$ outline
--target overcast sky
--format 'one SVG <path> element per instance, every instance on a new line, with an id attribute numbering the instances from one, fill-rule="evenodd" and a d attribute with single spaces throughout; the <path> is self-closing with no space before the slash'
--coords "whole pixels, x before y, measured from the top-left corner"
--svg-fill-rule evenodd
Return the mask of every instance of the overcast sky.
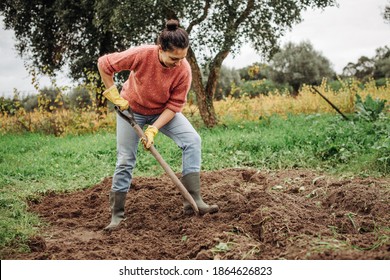
<path id="1" fill-rule="evenodd" d="M 339 7 L 329 7 L 323 10 L 310 10 L 303 13 L 303 22 L 297 25 L 282 38 L 281 43 L 282 47 L 287 42 L 293 42 L 298 43 L 305 40 L 311 42 L 315 50 L 320 52 L 331 61 L 333 68 L 337 73 L 341 73 L 342 69 L 349 62 L 356 62 L 359 57 L 364 56 L 373 57 L 378 47 L 390 46 L 390 24 L 384 22 L 382 14 L 386 5 L 390 0 L 338 0 Z M 22 60 L 18 57 L 14 47 L 14 38 L 13 31 L 5 30 L 1 18 L 0 27 L 0 51 L 1 55 L 0 66 L 0 96 L 11 96 L 14 88 L 26 93 L 34 90 L 31 84 L 31 78 L 25 68 Z M 252 64 L 261 60 L 259 56 L 248 46 L 244 46 L 239 54 L 234 59 L 231 55 L 225 60 L 224 65 L 238 69 Z M 40 82 L 41 86 L 49 85 L 48 79 L 42 78 Z M 62 77 L 60 84 L 66 84 L 70 82 Z"/>
<path id="2" fill-rule="evenodd" d="M 343 68 L 350 62 L 357 62 L 358 58 L 364 55 L 370 57 L 375 56 L 375 50 L 379 47 L 390 46 L 390 24 L 385 22 L 382 15 L 384 11 L 386 4 L 390 4 L 390 0 L 338 0 L 339 7 L 329 7 L 324 9 L 308 10 L 303 13 L 303 21 L 297 25 L 282 38 L 281 43 L 282 46 L 288 42 L 298 43 L 304 41 L 309 41 L 313 45 L 314 49 L 330 60 L 334 69 L 337 73 L 341 73 Z M 252 61 L 260 61 L 260 56 L 255 53 L 248 45 L 242 49 L 241 54 L 235 57 L 229 56 L 225 61 L 226 66 L 237 68 L 241 68 L 248 65 Z"/>

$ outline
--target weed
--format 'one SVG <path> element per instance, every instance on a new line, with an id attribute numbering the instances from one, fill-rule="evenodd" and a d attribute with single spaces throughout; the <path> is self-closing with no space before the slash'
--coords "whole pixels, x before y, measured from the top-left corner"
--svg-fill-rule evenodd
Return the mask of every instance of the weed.
<path id="1" fill-rule="evenodd" d="M 182 235 L 181 241 L 183 242 L 187 242 L 188 240 L 188 236 L 184 235 L 183 237 Z"/>
<path id="2" fill-rule="evenodd" d="M 390 240 L 390 234 L 389 236 L 390 230 L 390 228 L 384 228 L 384 230 L 380 232 L 379 233 L 377 228 L 377 231 L 376 242 L 375 242 L 370 246 L 366 247 L 362 247 L 354 245 L 352 245 L 351 244 L 352 248 L 362 251 L 367 251 L 374 250 L 380 247 L 388 245 Z"/>
<path id="3" fill-rule="evenodd" d="M 243 255 L 241 259 L 241 260 L 245 260 L 249 257 L 259 254 L 261 250 L 260 249 L 258 245 L 254 245 L 252 244 L 250 245 L 251 247 L 247 252 L 243 253 Z"/>
<path id="4" fill-rule="evenodd" d="M 214 246 L 211 250 L 214 253 L 226 253 L 226 252 L 231 250 L 231 246 L 232 247 L 234 243 L 232 242 L 219 242 L 218 244 Z"/>
<path id="5" fill-rule="evenodd" d="M 350 213 L 345 214 L 346 216 L 351 222 L 354 228 L 358 233 L 359 231 L 359 229 L 356 224 L 354 220 L 354 216 L 356 216 L 356 214 L 354 213 L 348 212 Z"/>

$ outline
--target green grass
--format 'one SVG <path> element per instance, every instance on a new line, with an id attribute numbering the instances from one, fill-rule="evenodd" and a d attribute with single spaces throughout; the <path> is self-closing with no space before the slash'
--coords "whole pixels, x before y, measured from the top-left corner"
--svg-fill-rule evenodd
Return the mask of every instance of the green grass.
<path id="1" fill-rule="evenodd" d="M 203 141 L 203 164 L 205 169 L 217 169 L 234 166 L 241 167 L 245 166 L 249 167 L 273 169 L 296 168 L 302 168 L 319 169 L 331 173 L 346 173 L 375 176 L 381 176 L 389 173 L 390 157 L 390 147 L 384 145 L 390 137 L 390 125 L 387 118 L 374 123 L 361 121 L 347 122 L 338 117 L 327 115 L 302 116 L 291 116 L 286 120 L 276 116 L 257 122 L 226 125 L 209 131 L 201 130 Z"/>
<path id="2" fill-rule="evenodd" d="M 27 212 L 26 200 L 34 199 L 48 191 L 70 191 L 88 187 L 97 183 L 106 176 L 110 176 L 112 168 L 115 163 L 115 136 L 108 134 L 87 135 L 78 137 L 72 136 L 61 138 L 36 134 L 27 134 L 23 135 L 3 135 L 0 139 L 0 232 L 0 248 L 12 242 L 23 240 L 36 232 L 39 221 L 35 216 Z"/>
<path id="3" fill-rule="evenodd" d="M 261 169 L 307 168 L 319 170 L 329 173 L 368 176 L 388 176 L 390 171 L 390 123 L 387 117 L 372 122 L 362 121 L 347 122 L 335 115 L 297 115 L 284 119 L 274 116 L 254 122 L 226 123 L 212 129 L 197 127 L 202 137 L 202 170 L 215 170 L 232 167 L 251 167 Z M 36 234 L 41 224 L 39 219 L 27 211 L 27 200 L 36 198 L 48 191 L 66 192 L 90 187 L 99 182 L 105 177 L 112 175 L 115 166 L 116 154 L 115 134 L 106 132 L 96 134 L 59 137 L 38 134 L 2 135 L 0 140 L 0 250 L 15 244 L 21 245 L 29 236 Z M 160 134 L 156 138 L 156 147 L 175 172 L 181 172 L 181 152 L 171 140 Z M 149 176 L 162 174 L 163 170 L 148 152 L 140 148 L 134 176 Z"/>

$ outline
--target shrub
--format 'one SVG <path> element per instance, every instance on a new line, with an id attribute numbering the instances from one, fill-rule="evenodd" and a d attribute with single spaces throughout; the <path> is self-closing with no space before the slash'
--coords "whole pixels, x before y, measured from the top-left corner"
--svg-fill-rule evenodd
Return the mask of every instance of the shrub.
<path id="1" fill-rule="evenodd" d="M 64 108 L 64 98 L 62 93 L 59 89 L 55 88 L 48 88 L 46 87 L 41 90 L 39 95 L 38 96 L 38 106 L 41 111 L 45 111 L 52 112 L 58 109 Z"/>
<path id="2" fill-rule="evenodd" d="M 89 90 L 83 87 L 78 87 L 76 88 L 75 88 L 70 92 L 68 96 L 69 100 L 69 104 L 70 108 L 75 109 L 90 109 L 93 105 L 93 101 Z"/>
<path id="3" fill-rule="evenodd" d="M 375 101 L 369 94 L 363 102 L 361 95 L 357 94 L 356 95 L 355 112 L 358 117 L 363 119 L 367 121 L 373 121 L 377 120 L 383 111 L 385 107 L 387 100 L 383 99 L 376 98 Z"/>
<path id="4" fill-rule="evenodd" d="M 390 135 L 387 136 L 387 137 L 380 140 L 373 146 L 373 149 L 377 151 L 376 158 L 376 165 L 379 170 L 387 174 L 390 170 Z"/>
<path id="5" fill-rule="evenodd" d="M 341 88 L 342 90 L 343 85 L 341 81 L 337 80 L 332 80 L 327 83 L 328 87 L 328 89 L 333 91 L 338 92 Z"/>
<path id="6" fill-rule="evenodd" d="M 38 101 L 38 96 L 36 95 L 29 95 L 24 98 L 23 97 L 22 104 L 23 106 L 26 111 L 27 112 L 31 112 L 37 109 L 38 109 L 39 104 Z"/>
<path id="7" fill-rule="evenodd" d="M 246 95 L 252 98 L 261 95 L 268 95 L 272 93 L 283 93 L 289 90 L 288 86 L 278 84 L 268 79 L 263 79 L 261 80 L 245 81 L 238 87 L 232 86 L 232 90 L 231 91 L 230 96 L 237 98 L 242 97 L 240 96 Z"/>
<path id="8" fill-rule="evenodd" d="M 375 80 L 375 83 L 376 87 L 382 87 L 387 85 L 388 79 L 389 78 L 382 78 Z"/>
<path id="9" fill-rule="evenodd" d="M 15 96 L 14 99 L 4 98 L 6 97 L 0 97 L 0 113 L 2 114 L 11 115 L 15 115 L 18 110 L 22 107 L 19 101 Z"/>

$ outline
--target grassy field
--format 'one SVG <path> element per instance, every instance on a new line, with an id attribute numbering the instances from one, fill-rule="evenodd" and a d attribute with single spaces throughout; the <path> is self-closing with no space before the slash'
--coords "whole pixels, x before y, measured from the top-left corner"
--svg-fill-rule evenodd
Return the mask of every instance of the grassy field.
<path id="1" fill-rule="evenodd" d="M 256 121 L 226 122 L 212 129 L 197 127 L 203 141 L 202 166 L 203 170 L 216 170 L 231 167 L 249 167 L 263 169 L 303 168 L 320 170 L 329 173 L 343 174 L 341 176 L 388 176 L 390 169 L 390 123 L 388 117 L 383 117 L 373 122 L 363 120 L 345 121 L 337 115 L 323 114 L 289 115 L 287 117 L 271 116 Z M 39 219 L 27 211 L 27 200 L 38 200 L 41 194 L 52 191 L 66 192 L 89 187 L 101 181 L 104 177 L 111 176 L 115 165 L 116 151 L 115 132 L 105 131 L 92 134 L 86 134 L 78 136 L 69 135 L 62 137 L 34 133 L 2 135 L 0 139 L 0 205 L 1 209 L 0 220 L 0 249 L 9 246 L 19 246 L 27 238 L 35 233 L 40 225 Z M 169 138 L 159 134 L 156 140 L 156 147 L 175 172 L 181 172 L 181 152 Z M 162 169 L 148 152 L 140 148 L 134 176 L 149 176 L 163 173 Z"/>

